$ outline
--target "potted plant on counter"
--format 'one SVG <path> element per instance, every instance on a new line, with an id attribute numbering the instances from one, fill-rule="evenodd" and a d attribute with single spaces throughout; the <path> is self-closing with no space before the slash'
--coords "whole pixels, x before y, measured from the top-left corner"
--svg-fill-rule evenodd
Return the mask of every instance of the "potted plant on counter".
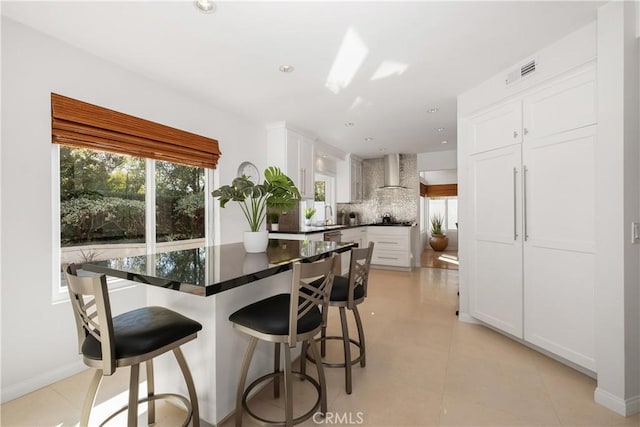
<path id="1" fill-rule="evenodd" d="M 271 231 L 278 231 L 279 229 L 279 214 L 277 213 L 270 213 L 268 215 L 270 226 Z"/>
<path id="2" fill-rule="evenodd" d="M 311 218 L 315 215 L 316 211 L 316 209 L 314 208 L 305 208 L 303 212 L 305 217 L 305 225 L 309 226 L 310 224 L 311 226 Z"/>
<path id="3" fill-rule="evenodd" d="M 261 229 L 266 217 L 267 209 L 281 211 L 293 208 L 301 196 L 293 181 L 278 168 L 272 166 L 264 170 L 265 181 L 261 184 L 257 184 L 248 179 L 245 175 L 235 178 L 230 185 L 224 185 L 212 192 L 212 196 L 219 199 L 220 207 L 224 208 L 229 201 L 238 202 L 249 225 L 250 231 L 245 231 L 243 240 L 246 252 L 251 253 L 265 252 L 268 244 L 268 231 Z"/>
<path id="4" fill-rule="evenodd" d="M 349 215 L 349 225 L 358 225 L 356 224 L 357 220 L 357 213 L 355 212 L 350 212 Z"/>
<path id="5" fill-rule="evenodd" d="M 448 245 L 448 237 L 444 234 L 442 230 L 442 226 L 444 221 L 444 217 L 440 214 L 435 214 L 430 217 L 431 229 L 431 236 L 429 240 L 430 245 L 434 251 L 444 251 Z"/>

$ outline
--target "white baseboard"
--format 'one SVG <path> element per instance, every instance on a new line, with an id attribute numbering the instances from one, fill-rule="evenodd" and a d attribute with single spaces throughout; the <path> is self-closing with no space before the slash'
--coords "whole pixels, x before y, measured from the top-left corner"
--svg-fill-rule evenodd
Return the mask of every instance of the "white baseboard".
<path id="1" fill-rule="evenodd" d="M 461 312 L 459 312 L 458 317 L 460 321 L 468 323 L 477 324 L 482 324 L 482 323 L 467 313 Z"/>
<path id="2" fill-rule="evenodd" d="M 88 369 L 80 359 L 78 361 L 58 368 L 45 374 L 35 377 L 30 378 L 17 384 L 11 385 L 4 387 L 0 390 L 0 400 L 3 404 L 7 402 L 39 389 Z"/>
<path id="3" fill-rule="evenodd" d="M 640 413 L 640 396 L 635 396 L 628 399 L 622 399 L 600 388 L 596 388 L 594 395 L 594 400 L 599 404 L 625 417 Z"/>

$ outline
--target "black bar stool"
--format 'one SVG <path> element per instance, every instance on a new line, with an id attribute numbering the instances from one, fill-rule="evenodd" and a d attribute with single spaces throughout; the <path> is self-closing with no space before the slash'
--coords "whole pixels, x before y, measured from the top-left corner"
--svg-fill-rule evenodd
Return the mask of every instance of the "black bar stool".
<path id="1" fill-rule="evenodd" d="M 369 248 L 352 249 L 349 272 L 348 276 L 335 276 L 330 298 L 329 307 L 339 307 L 342 331 L 342 336 L 326 336 L 326 325 L 321 328 L 321 336 L 316 340 L 321 342 L 321 354 L 324 359 L 326 355 L 326 340 L 343 340 L 344 363 L 331 363 L 323 361 L 324 366 L 345 368 L 345 387 L 347 394 L 352 394 L 352 365 L 360 363 L 361 367 L 366 367 L 366 356 L 365 337 L 361 318 L 357 306 L 364 301 L 367 294 L 368 279 L 374 243 L 370 241 Z M 345 308 L 353 312 L 356 323 L 358 335 L 358 341 L 350 338 Z M 301 372 L 305 374 L 305 362 L 307 358 L 315 363 L 314 356 L 308 356 L 305 345 L 303 345 L 301 361 Z M 359 357 L 352 359 L 351 357 L 351 342 L 359 348 Z"/>
<path id="2" fill-rule="evenodd" d="M 235 426 L 241 427 L 243 408 L 251 417 L 264 424 L 292 426 L 310 418 L 319 409 L 325 415 L 327 410 L 327 398 L 325 378 L 318 349 L 313 337 L 319 333 L 326 322 L 327 305 L 333 281 L 334 254 L 329 258 L 313 263 L 294 263 L 291 294 L 281 294 L 256 302 L 233 313 L 229 318 L 234 328 L 250 336 L 250 341 L 244 357 L 237 392 L 236 401 Z M 284 375 L 285 415 L 284 420 L 268 420 L 253 413 L 247 405 L 247 397 L 252 389 L 269 378 L 274 380 L 274 397 L 279 397 L 279 378 Z M 275 343 L 274 371 L 255 380 L 245 389 L 246 378 L 253 354 L 258 340 Z M 318 391 L 318 398 L 313 407 L 306 413 L 293 419 L 292 375 L 310 382 Z M 308 375 L 291 371 L 291 348 L 295 348 L 298 342 L 310 343 L 311 353 L 317 356 L 318 381 Z M 280 344 L 284 344 L 284 373 L 280 371 Z"/>
<path id="3" fill-rule="evenodd" d="M 185 427 L 191 420 L 194 427 L 198 427 L 200 422 L 198 404 L 194 383 L 180 346 L 196 338 L 197 332 L 203 328 L 201 324 L 164 307 L 143 307 L 112 317 L 110 303 L 105 275 L 77 276 L 78 267 L 72 263 L 65 271 L 72 306 L 77 328 L 79 351 L 86 365 L 96 369 L 82 408 L 80 426 L 87 426 L 98 388 L 104 376 L 110 376 L 120 367 L 130 366 L 129 404 L 108 417 L 101 425 L 106 423 L 128 408 L 128 426 L 137 426 L 139 403 L 148 402 L 148 424 L 155 424 L 155 399 L 167 399 L 182 403 L 187 410 L 187 416 L 183 424 Z M 184 377 L 189 393 L 190 400 L 181 395 L 166 393 L 156 394 L 154 389 L 153 358 L 170 350 L 173 351 Z M 146 361 L 147 385 L 147 397 L 138 400 L 139 382 L 139 365 Z"/>

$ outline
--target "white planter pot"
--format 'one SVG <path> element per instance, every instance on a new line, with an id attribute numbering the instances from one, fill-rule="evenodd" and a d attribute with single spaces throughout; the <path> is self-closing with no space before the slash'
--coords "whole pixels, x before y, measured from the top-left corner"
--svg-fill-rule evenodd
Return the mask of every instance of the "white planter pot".
<path id="1" fill-rule="evenodd" d="M 244 233 L 244 245 L 246 253 L 256 253 L 265 252 L 267 248 L 268 244 L 268 230 L 254 232 L 246 231 Z"/>
<path id="2" fill-rule="evenodd" d="M 277 224 L 273 223 L 272 225 L 271 223 L 271 231 L 278 231 L 279 229 L 279 224 Z"/>

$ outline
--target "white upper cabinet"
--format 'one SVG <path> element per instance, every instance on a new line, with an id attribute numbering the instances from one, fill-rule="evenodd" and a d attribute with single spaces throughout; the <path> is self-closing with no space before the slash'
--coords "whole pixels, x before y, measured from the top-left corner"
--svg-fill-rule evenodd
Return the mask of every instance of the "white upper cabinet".
<path id="1" fill-rule="evenodd" d="M 522 105 L 520 100 L 516 100 L 499 106 L 472 117 L 469 121 L 470 154 L 483 152 L 504 147 L 522 142 Z"/>
<path id="2" fill-rule="evenodd" d="M 313 141 L 309 138 L 303 137 L 299 144 L 299 159 L 300 187 L 299 189 L 303 198 L 310 199 L 314 198 L 315 194 L 314 161 L 314 150 Z"/>
<path id="3" fill-rule="evenodd" d="M 350 153 L 344 161 L 338 161 L 336 166 L 337 172 L 337 177 L 336 194 L 338 203 L 343 203 L 363 201 L 363 164 L 362 160 Z"/>
<path id="4" fill-rule="evenodd" d="M 558 81 L 528 96 L 523 100 L 524 120 L 524 132 L 526 140 L 541 138 L 592 125 L 596 123 L 596 87 L 595 70 L 589 70 Z"/>
<path id="5" fill-rule="evenodd" d="M 299 190 L 303 198 L 309 199 L 314 197 L 314 177 L 313 144 L 312 140 L 295 131 L 288 129 L 283 122 L 268 128 L 267 139 L 268 150 L 267 151 L 267 161 L 269 166 L 277 166 L 292 179 Z"/>

